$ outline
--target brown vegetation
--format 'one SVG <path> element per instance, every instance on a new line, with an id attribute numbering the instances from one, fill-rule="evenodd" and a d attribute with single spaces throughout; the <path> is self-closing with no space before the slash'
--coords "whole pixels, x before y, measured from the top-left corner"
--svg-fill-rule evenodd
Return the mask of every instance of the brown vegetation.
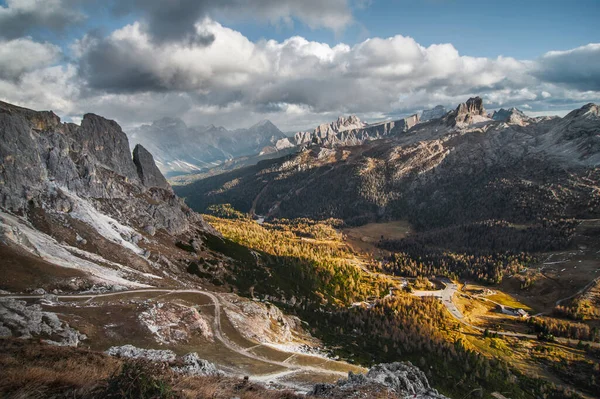
<path id="1" fill-rule="evenodd" d="M 228 377 L 190 377 L 176 374 L 165 364 L 140 361 L 125 361 L 107 356 L 98 352 L 72 348 L 50 346 L 33 341 L 9 339 L 1 339 L 0 344 L 0 397 L 9 399 L 24 398 L 69 397 L 78 398 L 174 398 L 218 398 L 228 399 L 234 397 L 242 399 L 295 399 L 300 397 L 288 391 L 270 390 L 244 380 Z"/>

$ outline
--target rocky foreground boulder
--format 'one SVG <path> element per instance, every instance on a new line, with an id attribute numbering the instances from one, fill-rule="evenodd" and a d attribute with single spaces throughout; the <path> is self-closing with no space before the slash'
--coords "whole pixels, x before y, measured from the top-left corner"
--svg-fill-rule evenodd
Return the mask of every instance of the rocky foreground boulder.
<path id="1" fill-rule="evenodd" d="M 424 372 L 409 362 L 395 362 L 387 364 L 379 364 L 371 368 L 367 374 L 356 374 L 349 372 L 348 379 L 338 381 L 338 384 L 319 384 L 314 387 L 311 395 L 318 397 L 332 398 L 361 397 L 361 392 L 369 392 L 372 394 L 375 392 L 382 394 L 390 393 L 402 398 L 407 397 L 421 399 L 442 399 L 446 398 L 431 387 Z"/>
<path id="2" fill-rule="evenodd" d="M 28 305 L 26 301 L 17 300 L 8 298 L 0 298 L 0 337 L 11 337 L 27 339 L 34 337 L 40 338 L 45 342 L 53 345 L 77 347 L 81 340 L 87 339 L 85 335 L 72 328 L 67 324 L 61 321 L 55 313 L 43 311 L 41 306 L 37 304 Z"/>
<path id="3" fill-rule="evenodd" d="M 115 346 L 108 349 L 105 354 L 116 357 L 130 359 L 142 359 L 154 362 L 168 363 L 175 372 L 191 376 L 222 376 L 224 373 L 217 369 L 215 365 L 203 359 L 199 358 L 198 354 L 194 352 L 179 357 L 171 350 L 159 350 L 138 348 L 132 345 L 125 345 L 121 346 Z"/>

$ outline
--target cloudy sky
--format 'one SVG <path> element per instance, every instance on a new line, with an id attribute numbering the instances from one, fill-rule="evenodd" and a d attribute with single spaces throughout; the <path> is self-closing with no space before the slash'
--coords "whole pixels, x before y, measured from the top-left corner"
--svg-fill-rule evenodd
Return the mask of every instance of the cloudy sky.
<path id="1" fill-rule="evenodd" d="M 600 2 L 596 0 L 497 1 L 441 0 L 0 0 L 0 99 L 35 109 L 52 109 L 64 119 L 76 121 L 88 111 L 119 121 L 126 128 L 167 116 L 180 117 L 189 124 L 216 124 L 231 128 L 248 126 L 262 119 L 270 119 L 284 131 L 302 130 L 344 114 L 357 114 L 368 122 L 397 117 L 440 104 L 451 107 L 473 95 L 482 96 L 487 109 L 516 106 L 532 114 L 562 113 L 588 102 L 600 102 Z"/>

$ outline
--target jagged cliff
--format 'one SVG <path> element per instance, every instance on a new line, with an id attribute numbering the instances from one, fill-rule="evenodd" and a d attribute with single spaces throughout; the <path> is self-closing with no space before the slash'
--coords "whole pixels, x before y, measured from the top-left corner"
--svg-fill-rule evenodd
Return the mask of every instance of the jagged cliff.
<path id="1" fill-rule="evenodd" d="M 296 146 L 317 145 L 329 147 L 340 146 L 352 146 L 359 145 L 368 141 L 377 139 L 405 132 L 419 122 L 419 115 L 413 115 L 403 119 L 392 121 L 388 121 L 372 124 L 367 124 L 363 122 L 355 115 L 351 115 L 347 117 L 340 116 L 336 121 L 320 125 L 312 131 L 302 132 L 297 132 L 293 138 L 287 138 L 279 140 L 274 146 L 278 149 L 283 149 Z"/>
<path id="2" fill-rule="evenodd" d="M 155 164 L 152 155 L 141 146 L 137 146 L 132 154 L 127 137 L 116 122 L 91 114 L 86 114 L 80 124 L 62 123 L 59 117 L 50 111 L 39 112 L 0 102 L 0 243 L 3 251 L 18 251 L 56 265 L 80 270 L 92 276 L 94 282 L 108 282 L 127 285 L 147 280 L 143 273 L 158 268 L 161 251 L 149 251 L 152 244 L 148 239 L 159 232 L 173 242 L 178 235 L 193 235 L 200 231 L 214 231 L 203 220 L 201 216 L 192 211 L 175 194 Z"/>
<path id="3" fill-rule="evenodd" d="M 187 208 L 174 194 L 156 167 L 151 155 L 142 147 L 137 147 L 133 158 L 125 134 L 117 123 L 93 114 L 85 114 L 80 126 L 70 123 L 61 123 L 60 118 L 51 112 L 37 112 L 0 102 L 0 156 L 3 160 L 0 172 L 0 206 L 12 212 L 23 214 L 34 207 L 43 207 L 49 211 L 69 211 L 73 207 L 67 197 L 73 195 L 92 202 L 100 208 L 100 203 L 107 200 L 118 200 L 124 208 L 118 216 L 121 222 L 140 228 L 147 226 L 165 230 L 173 234 L 184 232 L 194 223 L 202 223 L 202 219 Z"/>

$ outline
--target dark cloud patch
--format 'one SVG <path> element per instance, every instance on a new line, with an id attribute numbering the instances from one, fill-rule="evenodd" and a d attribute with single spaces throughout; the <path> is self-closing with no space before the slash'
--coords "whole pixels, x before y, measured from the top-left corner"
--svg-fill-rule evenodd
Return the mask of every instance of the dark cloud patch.
<path id="1" fill-rule="evenodd" d="M 137 13 L 141 13 L 147 30 L 151 35 L 153 39 L 159 42 L 166 42 L 186 40 L 198 44 L 204 43 L 209 44 L 215 39 L 209 36 L 198 37 L 195 26 L 196 22 L 206 16 L 210 9 L 219 3 L 218 1 L 200 0 L 179 0 L 175 1 L 153 0 L 120 0 L 114 6 L 114 11 L 120 14 Z M 222 0 L 227 3 L 230 0 Z"/>
<path id="2" fill-rule="evenodd" d="M 156 73 L 149 68 L 153 60 L 148 58 L 146 54 L 141 52 L 129 42 L 115 42 L 107 40 L 101 40 L 90 47 L 80 60 L 79 71 L 90 87 L 94 89 L 100 89 L 118 93 L 153 91 L 164 91 L 169 89 Z"/>
<path id="3" fill-rule="evenodd" d="M 539 79 L 543 81 L 562 85 L 582 91 L 600 91 L 600 44 L 587 44 L 589 45 L 566 51 L 561 51 L 549 52 L 537 61 L 537 67 L 534 73 Z"/>
<path id="4" fill-rule="evenodd" d="M 293 0 L 178 0 L 174 1 L 156 0 L 118 0 L 113 5 L 113 11 L 118 14 L 141 14 L 146 28 L 148 32 L 156 42 L 168 42 L 184 40 L 198 44 L 211 44 L 210 36 L 197 35 L 195 24 L 205 17 L 216 15 L 231 19 L 250 18 L 275 23 L 282 20 L 286 23 L 291 23 L 292 18 L 296 18 L 314 28 L 321 27 L 329 28 L 337 31 L 342 29 L 353 21 L 349 5 L 347 0 L 305 0 L 301 1 Z"/>
<path id="5" fill-rule="evenodd" d="M 0 6 L 0 38 L 11 39 L 26 36 L 35 30 L 46 29 L 55 32 L 61 32 L 68 27 L 72 25 L 82 23 L 85 19 L 85 15 L 79 10 L 80 0 L 29 1 L 14 0 L 8 1 L 6 7 Z"/>

